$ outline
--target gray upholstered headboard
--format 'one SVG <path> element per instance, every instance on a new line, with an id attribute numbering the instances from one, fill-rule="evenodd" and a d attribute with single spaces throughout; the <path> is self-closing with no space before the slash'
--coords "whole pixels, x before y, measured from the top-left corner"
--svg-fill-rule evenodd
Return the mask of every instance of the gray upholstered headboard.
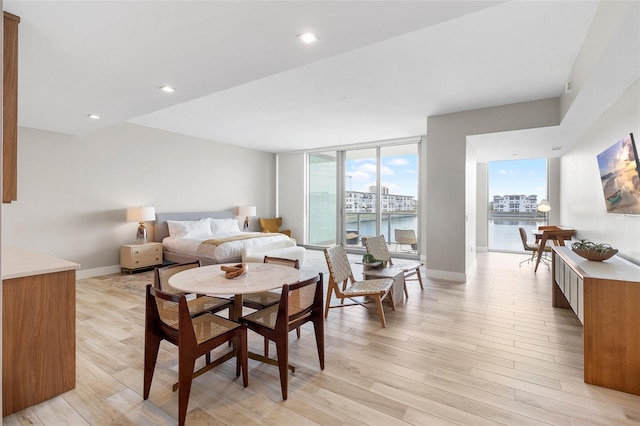
<path id="1" fill-rule="evenodd" d="M 206 212 L 187 212 L 165 213 L 156 213 L 156 218 L 154 230 L 154 238 L 156 242 L 161 242 L 164 238 L 169 236 L 167 220 L 190 221 L 195 221 L 206 217 L 222 219 L 227 218 L 235 218 L 236 216 L 235 212 L 227 210 L 228 211 Z"/>

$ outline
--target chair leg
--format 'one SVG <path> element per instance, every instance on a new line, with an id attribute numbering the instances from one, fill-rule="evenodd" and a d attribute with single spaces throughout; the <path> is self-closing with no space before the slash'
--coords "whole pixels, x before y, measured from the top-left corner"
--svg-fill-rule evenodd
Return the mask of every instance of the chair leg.
<path id="1" fill-rule="evenodd" d="M 328 290 L 328 293 L 326 298 L 324 318 L 326 318 L 328 317 L 328 313 L 330 308 L 331 298 L 333 291 L 332 287 L 330 286 Z"/>
<path id="2" fill-rule="evenodd" d="M 376 298 L 376 304 L 379 316 L 380 316 L 381 323 L 383 328 L 386 328 L 386 321 L 383 308 L 382 305 L 382 300 L 380 295 L 379 294 Z"/>
<path id="3" fill-rule="evenodd" d="M 267 357 L 268 357 L 269 351 L 269 339 L 266 337 L 264 337 L 264 356 Z"/>
<path id="4" fill-rule="evenodd" d="M 185 423 L 191 385 L 193 377 L 193 373 L 195 364 L 195 359 L 191 356 L 186 356 L 179 352 L 179 366 L 178 370 L 179 381 L 178 379 L 179 386 L 178 390 L 179 396 L 179 420 L 178 425 L 183 426 Z"/>
<path id="5" fill-rule="evenodd" d="M 243 387 L 247 388 L 248 384 L 248 351 L 247 332 L 245 327 L 240 334 L 239 342 L 239 346 L 241 346 L 237 349 L 236 368 L 236 377 L 240 376 L 240 367 L 242 371 L 243 383 Z"/>
<path id="6" fill-rule="evenodd" d="M 393 289 L 390 289 L 387 294 L 387 296 L 391 305 L 392 310 L 395 311 L 395 302 L 393 298 Z"/>
<path id="7" fill-rule="evenodd" d="M 312 321 L 313 323 L 316 341 L 319 360 L 321 370 L 324 370 L 325 358 L 325 352 L 324 329 L 324 322 L 322 317 L 316 316 Z"/>
<path id="8" fill-rule="evenodd" d="M 424 289 L 423 284 L 422 278 L 421 276 L 420 267 L 418 267 L 417 269 L 416 267 L 416 272 L 420 286 L 421 289 Z"/>
<path id="9" fill-rule="evenodd" d="M 161 341 L 160 337 L 148 330 L 145 334 L 144 363 L 144 373 L 143 396 L 144 400 L 148 399 L 158 354 Z"/>
<path id="10" fill-rule="evenodd" d="M 286 334 L 283 336 L 279 336 L 275 342 L 276 344 L 277 355 L 278 365 L 280 377 L 282 396 L 283 400 L 287 400 L 288 396 L 288 335 Z"/>
<path id="11" fill-rule="evenodd" d="M 301 332 L 300 327 L 297 327 L 296 329 L 297 339 L 300 339 L 301 335 Z"/>

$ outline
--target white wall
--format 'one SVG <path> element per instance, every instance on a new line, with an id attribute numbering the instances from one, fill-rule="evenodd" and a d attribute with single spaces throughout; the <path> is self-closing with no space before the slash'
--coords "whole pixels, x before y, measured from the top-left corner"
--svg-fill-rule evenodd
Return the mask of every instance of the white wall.
<path id="1" fill-rule="evenodd" d="M 476 215 L 475 180 L 477 171 L 474 157 L 467 161 L 467 156 L 473 153 L 467 149 L 467 136 L 476 134 L 491 133 L 557 125 L 559 121 L 559 98 L 547 99 L 436 116 L 427 118 L 426 189 L 426 261 L 427 275 L 433 278 L 466 281 L 466 271 L 474 260 L 468 257 L 474 255 L 476 239 L 475 232 L 471 235 L 467 235 L 466 230 L 475 229 Z"/>
<path id="2" fill-rule="evenodd" d="M 137 223 L 126 222 L 125 208 L 136 206 L 154 206 L 157 212 L 226 210 L 247 204 L 255 205 L 260 216 L 275 215 L 275 155 L 263 152 L 124 123 L 78 137 L 20 127 L 18 138 L 18 201 L 2 206 L 2 243 L 56 256 L 81 264 L 79 276 L 90 275 L 89 269 L 103 270 L 119 264 L 119 245 L 134 243 Z M 254 218 L 252 225 L 257 230 Z"/>
<path id="3" fill-rule="evenodd" d="M 640 216 L 608 214 L 605 206 L 596 155 L 629 133 L 634 133 L 636 145 L 640 145 L 640 80 L 636 82 L 592 125 L 579 141 L 561 160 L 561 220 L 577 229 L 576 238 L 609 243 L 619 250 L 618 254 L 640 265 Z"/>

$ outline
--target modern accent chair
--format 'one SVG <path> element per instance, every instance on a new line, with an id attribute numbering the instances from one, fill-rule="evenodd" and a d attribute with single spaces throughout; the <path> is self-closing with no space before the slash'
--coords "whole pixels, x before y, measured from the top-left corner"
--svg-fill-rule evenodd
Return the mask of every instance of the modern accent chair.
<path id="1" fill-rule="evenodd" d="M 417 251 L 417 238 L 414 229 L 396 229 L 394 230 L 396 245 L 396 252 L 398 249 L 402 250 L 402 246 L 409 245 L 410 249 L 405 251 Z"/>
<path id="2" fill-rule="evenodd" d="M 324 370 L 324 321 L 322 313 L 323 274 L 319 273 L 318 275 L 297 283 L 283 285 L 279 303 L 240 318 L 240 322 L 244 324 L 251 330 L 275 342 L 277 351 L 277 360 L 267 358 L 266 361 L 279 367 L 282 397 L 284 401 L 288 398 L 288 384 L 289 332 L 295 328 L 297 329 L 305 323 L 312 322 L 314 327 L 317 348 L 321 370 Z"/>
<path id="3" fill-rule="evenodd" d="M 206 312 L 214 313 L 225 309 L 229 309 L 229 318 L 233 318 L 233 301 L 229 299 L 200 295 L 195 295 L 196 297 L 187 299 L 187 305 L 192 316 L 196 316 Z M 179 272 L 190 269 L 200 267 L 201 261 L 195 261 L 179 264 L 170 265 L 162 267 L 158 267 L 154 269 L 154 287 L 166 293 L 181 295 L 185 295 L 184 293 L 177 291 L 171 287 L 168 283 L 169 278 Z"/>
<path id="4" fill-rule="evenodd" d="M 524 250 L 527 252 L 531 252 L 531 256 L 524 260 L 518 263 L 521 268 L 522 263 L 526 262 L 530 262 L 534 260 L 539 250 L 539 245 L 534 243 L 529 243 L 526 231 L 523 227 L 519 227 L 519 231 Z M 543 256 L 540 261 L 544 262 L 548 269 L 550 269 L 549 265 L 549 261 Z M 551 246 L 546 245 L 544 249 L 543 253 L 551 252 Z"/>
<path id="5" fill-rule="evenodd" d="M 386 278 L 356 281 L 353 275 L 349 262 L 347 254 L 342 243 L 335 246 L 324 250 L 326 260 L 330 274 L 325 305 L 325 318 L 327 317 L 330 308 L 340 308 L 357 304 L 365 307 L 369 303 L 375 303 L 381 321 L 382 327 L 386 327 L 386 321 L 382 303 L 383 300 L 388 297 L 392 308 L 395 312 L 395 306 L 391 292 L 392 287 L 394 280 L 391 278 Z M 331 299 L 334 294 L 340 301 L 340 305 L 331 305 Z M 350 299 L 353 303 L 345 304 L 344 299 Z"/>
<path id="6" fill-rule="evenodd" d="M 418 281 L 421 289 L 424 289 L 420 269 L 423 265 L 423 263 L 418 261 L 401 262 L 394 265 L 383 234 L 379 236 L 369 237 L 364 238 L 364 243 L 367 253 L 371 254 L 375 259 L 383 262 L 383 267 L 395 268 L 402 270 L 404 273 L 405 282 L 404 291 L 405 297 L 408 297 L 406 281 Z M 415 276 L 417 278 L 408 278 Z"/>
<path id="7" fill-rule="evenodd" d="M 163 292 L 149 284 L 146 287 L 144 370 L 143 399 L 148 399 L 161 341 L 166 340 L 178 347 L 178 379 L 177 388 L 179 392 L 178 424 L 182 426 L 185 422 L 192 380 L 207 371 L 236 356 L 236 377 L 242 372 L 244 388 L 248 386 L 248 364 L 247 331 L 246 326 L 207 312 L 195 317 L 191 316 L 185 296 Z M 236 341 L 236 347 L 212 362 L 207 359 L 206 365 L 194 373 L 195 359 L 208 354 L 223 343 Z"/>
<path id="8" fill-rule="evenodd" d="M 281 233 L 286 235 L 291 238 L 292 234 L 291 230 L 285 229 L 287 230 L 281 230 L 282 222 L 283 220 L 281 216 L 276 218 L 259 218 L 259 225 L 262 232 L 266 232 Z"/>

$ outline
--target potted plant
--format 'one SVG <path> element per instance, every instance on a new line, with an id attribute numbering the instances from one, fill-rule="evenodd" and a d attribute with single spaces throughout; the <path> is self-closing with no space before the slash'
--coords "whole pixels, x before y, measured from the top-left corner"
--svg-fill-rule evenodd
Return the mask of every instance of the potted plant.
<path id="1" fill-rule="evenodd" d="M 372 255 L 368 253 L 367 253 L 363 255 L 362 262 L 365 270 L 370 269 L 378 268 L 378 267 L 382 266 L 383 262 L 379 260 L 375 259 L 376 258 Z"/>
<path id="2" fill-rule="evenodd" d="M 572 243 L 571 247 L 574 252 L 585 259 L 593 261 L 601 261 L 609 259 L 619 251 L 613 248 L 612 246 L 606 243 L 597 243 L 584 239 Z"/>

